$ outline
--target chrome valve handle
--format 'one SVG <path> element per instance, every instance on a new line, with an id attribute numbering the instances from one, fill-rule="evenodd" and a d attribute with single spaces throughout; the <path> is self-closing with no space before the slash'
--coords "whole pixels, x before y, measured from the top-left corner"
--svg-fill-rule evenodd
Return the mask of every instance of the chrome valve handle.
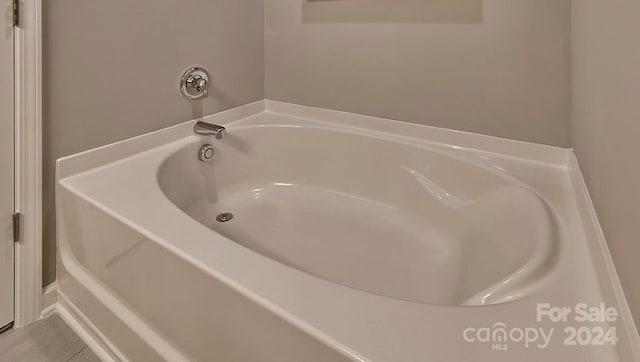
<path id="1" fill-rule="evenodd" d="M 186 71 L 181 78 L 180 88 L 182 93 L 187 99 L 192 100 L 203 98 L 208 96 L 209 82 L 209 76 L 206 70 L 201 68 L 193 67 Z"/>

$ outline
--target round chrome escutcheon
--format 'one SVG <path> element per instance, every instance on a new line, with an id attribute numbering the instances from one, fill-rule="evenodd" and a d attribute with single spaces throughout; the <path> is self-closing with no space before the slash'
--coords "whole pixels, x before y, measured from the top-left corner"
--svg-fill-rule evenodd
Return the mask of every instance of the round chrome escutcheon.
<path id="1" fill-rule="evenodd" d="M 198 152 L 198 159 L 201 161 L 205 162 L 209 161 L 213 159 L 215 153 L 215 149 L 210 144 L 206 144 L 202 146 L 201 147 Z"/>

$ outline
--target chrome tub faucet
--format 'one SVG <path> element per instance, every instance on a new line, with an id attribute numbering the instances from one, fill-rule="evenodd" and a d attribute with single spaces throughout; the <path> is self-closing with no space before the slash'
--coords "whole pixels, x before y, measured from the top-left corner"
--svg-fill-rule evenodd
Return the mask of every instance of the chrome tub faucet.
<path id="1" fill-rule="evenodd" d="M 227 133 L 226 128 L 222 126 L 201 121 L 197 121 L 194 125 L 193 129 L 196 134 L 201 135 L 212 136 L 216 139 L 222 139 L 226 137 Z"/>

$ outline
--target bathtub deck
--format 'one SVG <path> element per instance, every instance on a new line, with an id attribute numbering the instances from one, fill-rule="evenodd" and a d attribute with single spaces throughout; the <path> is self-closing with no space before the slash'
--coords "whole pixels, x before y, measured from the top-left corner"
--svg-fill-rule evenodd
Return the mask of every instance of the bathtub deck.
<path id="1" fill-rule="evenodd" d="M 53 315 L 43 320 L 21 329 L 10 330 L 0 335 L 0 360 L 9 362 L 18 361 L 42 362 L 49 361 L 70 361 L 74 362 L 85 361 L 100 361 L 97 357 L 77 335 L 70 329 L 58 315 Z"/>

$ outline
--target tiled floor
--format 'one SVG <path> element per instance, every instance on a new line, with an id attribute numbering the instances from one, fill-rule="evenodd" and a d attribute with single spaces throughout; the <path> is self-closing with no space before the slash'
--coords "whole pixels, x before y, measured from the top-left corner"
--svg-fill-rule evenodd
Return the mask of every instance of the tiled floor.
<path id="1" fill-rule="evenodd" d="M 58 315 L 54 315 L 21 329 L 10 330 L 0 335 L 0 361 L 14 362 L 46 362 L 53 361 L 57 362 L 100 361 L 97 357 L 86 345 L 64 322 Z"/>

